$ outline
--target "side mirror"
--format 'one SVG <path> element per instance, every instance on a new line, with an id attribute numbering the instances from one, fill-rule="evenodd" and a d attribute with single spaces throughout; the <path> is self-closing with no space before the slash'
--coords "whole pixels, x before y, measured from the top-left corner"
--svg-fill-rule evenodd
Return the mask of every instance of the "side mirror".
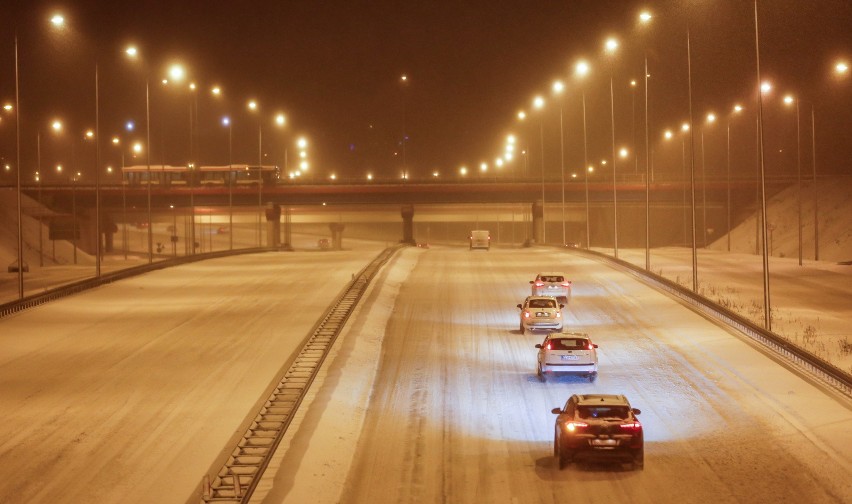
<path id="1" fill-rule="evenodd" d="M 563 304 L 559 304 L 559 308 L 561 309 L 565 307 L 565 305 Z"/>
<path id="2" fill-rule="evenodd" d="M 593 344 L 593 346 L 595 349 L 598 348 L 598 344 Z"/>
<path id="3" fill-rule="evenodd" d="M 541 344 L 537 344 L 536 343 L 535 348 L 539 348 L 538 349 L 542 348 L 542 345 Z"/>
<path id="4" fill-rule="evenodd" d="M 638 415 L 641 414 L 641 410 L 637 408 L 632 408 L 632 411 L 634 415 Z"/>
<path id="5" fill-rule="evenodd" d="M 522 305 L 520 304 L 518 304 L 516 305 L 518 309 L 522 309 Z"/>
<path id="6" fill-rule="evenodd" d="M 534 281 L 529 281 L 529 284 L 534 284 Z"/>
<path id="7" fill-rule="evenodd" d="M 561 414 L 562 412 L 561 408 L 553 408 L 551 411 L 551 413 L 556 414 Z"/>

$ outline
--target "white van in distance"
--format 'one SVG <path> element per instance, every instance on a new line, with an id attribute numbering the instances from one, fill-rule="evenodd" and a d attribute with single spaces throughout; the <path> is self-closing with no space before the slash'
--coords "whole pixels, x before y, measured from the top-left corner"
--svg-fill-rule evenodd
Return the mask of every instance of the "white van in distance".
<path id="1" fill-rule="evenodd" d="M 469 249 L 471 250 L 476 248 L 480 248 L 490 250 L 490 242 L 491 238 L 488 230 L 472 230 L 469 237 L 470 242 Z"/>

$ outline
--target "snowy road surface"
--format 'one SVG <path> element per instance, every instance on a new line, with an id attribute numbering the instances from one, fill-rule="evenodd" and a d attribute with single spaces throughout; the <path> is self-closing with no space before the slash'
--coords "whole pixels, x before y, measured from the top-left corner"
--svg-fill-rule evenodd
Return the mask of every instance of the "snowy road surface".
<path id="1" fill-rule="evenodd" d="M 398 291 L 392 312 L 364 311 L 350 321 L 355 328 L 340 341 L 340 355 L 331 361 L 325 383 L 321 383 L 300 427 L 306 434 L 291 433 L 288 451 L 277 463 L 278 475 L 269 482 L 268 493 L 251 502 L 434 503 L 554 503 L 577 499 L 586 502 L 852 502 L 852 404 L 812 384 L 744 341 L 666 297 L 595 262 L 548 249 L 474 251 L 458 248 L 433 248 L 427 251 L 407 249 L 393 267 L 403 271 L 384 288 Z M 573 465 L 559 472 L 551 455 L 554 417 L 549 409 L 562 405 L 573 392 L 624 393 L 642 413 L 646 439 L 645 471 L 635 472 L 611 465 Z M 581 378 L 561 377 L 539 382 L 534 373 L 535 345 L 543 336 L 519 334 L 516 305 L 528 292 L 528 281 L 539 271 L 565 270 L 575 283 L 567 320 L 572 329 L 588 332 L 600 346 L 600 376 L 594 385 Z M 368 375 L 362 363 L 369 362 L 374 351 L 375 384 L 370 396 L 359 385 Z M 382 348 L 376 342 L 375 327 L 385 328 Z"/>
<path id="2" fill-rule="evenodd" d="M 351 278 L 385 247 L 371 242 L 352 251 L 275 253 L 239 256 L 201 262 L 155 272 L 56 301 L 0 321 L 0 409 L 3 413 L 0 433 L 0 503 L 184 503 L 192 495 L 221 452 L 227 448 L 270 385 L 335 296 Z"/>
<path id="3" fill-rule="evenodd" d="M 598 502 L 852 502 L 852 403 L 806 380 L 743 340 L 656 292 L 593 261 L 550 249 L 500 249 L 469 252 L 465 247 L 402 250 L 375 281 L 349 322 L 301 409 L 252 503 L 381 503 L 412 502 L 553 503 L 576 499 Z M 201 477 L 232 444 L 257 402 L 334 295 L 384 244 L 348 252 L 269 254 L 215 260 L 157 272 L 34 309 L 0 322 L 0 406 L 5 413 L 0 436 L 0 502 L 183 503 L 192 500 Z M 645 471 L 634 472 L 610 465 L 573 466 L 559 472 L 552 457 L 553 407 L 562 405 L 571 393 L 595 392 L 624 393 L 642 413 L 646 439 Z M 534 373 L 535 345 L 543 335 L 519 335 L 516 304 L 529 292 L 528 281 L 539 271 L 564 270 L 574 281 L 574 294 L 566 313 L 570 328 L 588 332 L 599 346 L 600 372 L 597 382 L 563 376 L 540 383 Z"/>

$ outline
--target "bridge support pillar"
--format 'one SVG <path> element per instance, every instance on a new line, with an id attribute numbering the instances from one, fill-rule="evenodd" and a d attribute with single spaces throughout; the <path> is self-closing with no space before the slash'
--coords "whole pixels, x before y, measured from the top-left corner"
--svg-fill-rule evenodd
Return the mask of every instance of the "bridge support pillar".
<path id="1" fill-rule="evenodd" d="M 265 212 L 267 223 L 267 246 L 270 248 L 278 248 L 280 241 L 280 222 L 281 210 L 280 205 L 272 203 L 267 203 L 265 210 Z"/>
<path id="2" fill-rule="evenodd" d="M 292 251 L 293 249 L 292 245 L 291 228 L 292 220 L 291 209 L 289 206 L 284 208 L 284 216 L 283 229 L 282 242 L 279 249 L 283 250 Z"/>
<path id="3" fill-rule="evenodd" d="M 345 225 L 341 223 L 330 223 L 329 228 L 331 232 L 332 240 L 331 246 L 333 250 L 342 250 L 342 236 Z"/>
<path id="4" fill-rule="evenodd" d="M 532 244 L 544 244 L 544 228 L 545 224 L 544 219 L 544 204 L 543 200 L 536 200 L 532 205 L 531 211 L 532 221 L 532 229 L 533 233 L 532 240 Z"/>
<path id="5" fill-rule="evenodd" d="M 103 244 L 102 251 L 104 253 L 112 253 L 114 250 L 114 236 L 118 231 L 118 227 L 112 219 L 107 215 L 103 215 L 101 219 L 101 223 L 103 239 L 102 244 Z"/>
<path id="6" fill-rule="evenodd" d="M 399 242 L 408 244 L 415 245 L 416 243 L 413 237 L 413 223 L 414 209 L 413 205 L 407 205 L 402 207 L 401 214 L 403 221 L 403 239 Z"/>

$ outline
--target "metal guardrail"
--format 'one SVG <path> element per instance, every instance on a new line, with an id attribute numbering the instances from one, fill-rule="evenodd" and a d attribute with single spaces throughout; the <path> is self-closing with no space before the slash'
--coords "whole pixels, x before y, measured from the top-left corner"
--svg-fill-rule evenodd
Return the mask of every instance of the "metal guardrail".
<path id="1" fill-rule="evenodd" d="M 582 249 L 570 249 L 619 268 L 646 284 L 681 300 L 697 312 L 737 330 L 759 344 L 826 384 L 852 398 L 852 375 L 774 333 L 759 326 L 742 316 L 678 284 L 633 264 L 595 251 Z"/>
<path id="2" fill-rule="evenodd" d="M 128 268 L 102 275 L 97 278 L 90 278 L 68 284 L 36 294 L 28 296 L 16 301 L 0 304 L 0 319 L 7 317 L 27 309 L 39 306 L 46 303 L 117 281 L 164 268 L 215 258 L 237 255 L 272 251 L 276 249 L 261 247 L 255 248 L 222 251 L 191 255 L 168 259 Z"/>
<path id="3" fill-rule="evenodd" d="M 204 476 L 201 486 L 201 502 L 244 504 L 249 501 L 278 446 L 334 343 L 375 275 L 394 253 L 406 245 L 397 245 L 386 249 L 351 280 L 309 334 L 304 345 L 267 399 L 212 481 L 209 475 Z"/>

